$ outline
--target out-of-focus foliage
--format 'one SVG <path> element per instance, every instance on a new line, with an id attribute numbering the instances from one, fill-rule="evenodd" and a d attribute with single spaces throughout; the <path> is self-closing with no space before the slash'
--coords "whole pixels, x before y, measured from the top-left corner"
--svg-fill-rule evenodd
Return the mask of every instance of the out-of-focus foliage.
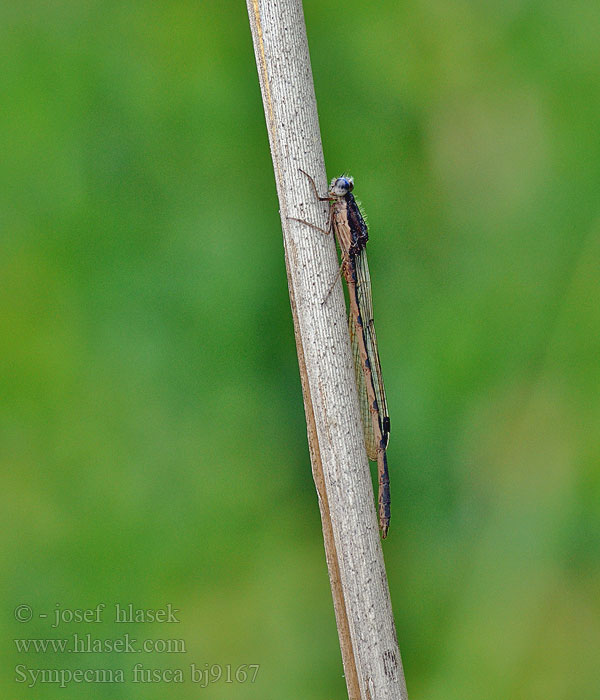
<path id="1" fill-rule="evenodd" d="M 3 528 L 2 626 L 5 655 L 2 696 L 14 698 L 342 698 L 345 692 L 307 449 L 273 175 L 244 3 L 22 1 L 0 7 L 0 167 L 2 404 Z M 550 1 L 369 3 L 304 3 L 329 176 L 350 170 L 371 224 L 370 258 L 380 347 L 392 419 L 391 462 L 393 517 L 385 552 L 399 637 L 411 700 L 521 699 L 592 700 L 599 696 L 600 399 L 600 166 L 599 5 Z M 75 632 L 100 638 L 185 639 L 187 654 L 27 653 L 16 649 L 13 638 L 69 637 Z M 55 684 L 21 680 L 23 669 L 123 668 L 127 682 Z M 114 604 L 179 608 L 179 624 L 114 624 Z M 51 625 L 55 609 L 91 608 L 106 603 L 103 623 Z M 131 682 L 135 663 L 147 669 L 184 668 L 186 683 Z M 203 689 L 189 679 L 189 665 L 221 665 L 224 677 Z M 261 664 L 255 683 L 225 683 L 226 667 Z M 12 613 L 20 603 L 32 606 L 33 620 L 19 624 Z"/>

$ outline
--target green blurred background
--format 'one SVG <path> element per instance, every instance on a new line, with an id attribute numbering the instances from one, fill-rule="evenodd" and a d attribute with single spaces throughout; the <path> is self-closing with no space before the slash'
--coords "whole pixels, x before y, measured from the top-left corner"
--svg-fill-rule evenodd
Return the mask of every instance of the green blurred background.
<path id="1" fill-rule="evenodd" d="M 283 258 L 278 206 L 245 5 L 240 2 L 3 1 L 0 7 L 0 177 L 3 508 L 2 515 L 3 696 L 14 698 L 344 698 L 345 689 L 310 465 Z M 545 0 L 467 3 L 446 0 L 368 3 L 351 0 L 342 5 L 306 1 L 305 8 L 328 173 L 352 172 L 372 229 L 370 255 L 380 346 L 393 426 L 390 451 L 394 519 L 384 552 L 410 699 L 596 699 L 600 689 L 600 429 L 600 255 L 599 4 Z M 187 654 L 82 654 L 18 652 L 14 638 L 68 637 L 74 632 L 102 638 L 185 639 Z M 261 664 L 255 683 L 131 683 L 135 663 L 149 669 L 230 666 Z M 125 668 L 127 683 L 32 684 L 14 669 Z M 114 604 L 178 608 L 179 624 L 112 624 Z M 54 609 L 90 608 L 106 603 L 103 624 L 52 624 Z M 33 620 L 17 623 L 13 612 L 19 604 L 31 605 Z"/>

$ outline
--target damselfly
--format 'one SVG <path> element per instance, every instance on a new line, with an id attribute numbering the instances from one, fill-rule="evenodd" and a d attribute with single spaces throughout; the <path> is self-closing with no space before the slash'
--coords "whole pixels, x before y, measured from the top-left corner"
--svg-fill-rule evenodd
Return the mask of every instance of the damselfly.
<path id="1" fill-rule="evenodd" d="M 389 478 L 386 451 L 389 440 L 390 424 L 374 326 L 371 284 L 366 252 L 368 233 L 366 222 L 352 193 L 354 186 L 353 178 L 345 176 L 332 179 L 327 196 L 319 196 L 313 177 L 302 171 L 308 177 L 319 201 L 329 201 L 330 208 L 326 234 L 333 230 L 341 253 L 341 272 L 347 284 L 349 300 L 349 325 L 367 454 L 370 460 L 377 461 L 379 487 L 378 502 L 380 530 L 384 539 L 387 534 L 390 517 L 390 501 Z M 315 228 L 320 228 L 304 220 L 294 219 Z"/>

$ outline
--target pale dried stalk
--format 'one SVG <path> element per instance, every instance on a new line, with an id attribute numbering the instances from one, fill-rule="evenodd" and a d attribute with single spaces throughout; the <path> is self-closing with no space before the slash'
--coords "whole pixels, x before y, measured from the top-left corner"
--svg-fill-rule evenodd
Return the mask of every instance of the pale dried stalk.
<path id="1" fill-rule="evenodd" d="M 316 201 L 307 179 L 299 174 L 299 167 L 313 176 L 321 193 L 326 191 L 326 178 L 302 5 L 300 0 L 247 0 L 251 27 L 279 199 L 284 241 L 285 257 L 306 416 L 313 473 L 319 499 L 327 561 L 349 698 L 353 700 L 407 700 L 406 687 L 397 641 L 375 510 L 369 467 L 364 444 L 341 284 L 337 286 L 325 305 L 321 303 L 338 268 L 334 240 L 287 217 L 298 217 L 325 228 L 328 207 Z"/>

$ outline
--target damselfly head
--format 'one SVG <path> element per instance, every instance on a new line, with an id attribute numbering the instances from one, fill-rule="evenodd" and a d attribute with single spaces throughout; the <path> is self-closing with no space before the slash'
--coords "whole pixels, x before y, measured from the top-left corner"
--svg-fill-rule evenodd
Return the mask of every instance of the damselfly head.
<path id="1" fill-rule="evenodd" d="M 342 197 L 353 190 L 354 184 L 354 179 L 349 176 L 344 176 L 332 179 L 329 190 L 330 194 L 336 197 Z"/>

